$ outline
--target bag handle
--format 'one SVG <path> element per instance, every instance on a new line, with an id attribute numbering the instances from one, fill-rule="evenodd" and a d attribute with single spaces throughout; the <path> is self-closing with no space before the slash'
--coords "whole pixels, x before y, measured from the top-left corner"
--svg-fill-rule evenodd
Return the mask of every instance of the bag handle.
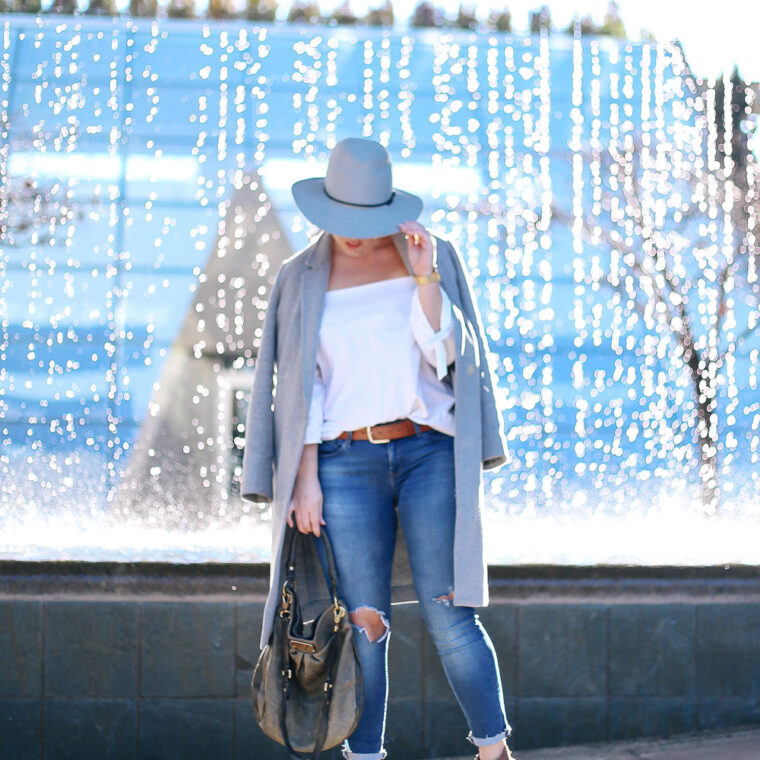
<path id="1" fill-rule="evenodd" d="M 331 593 L 336 608 L 338 604 L 338 597 L 337 586 L 338 578 L 332 545 L 325 527 L 321 525 L 320 534 L 326 551 L 328 567 L 330 577 Z M 295 528 L 291 528 L 291 533 L 287 557 L 286 572 L 286 579 L 295 581 L 295 554 L 296 540 L 301 532 Z M 313 534 L 311 534 L 314 540 L 318 537 Z"/>

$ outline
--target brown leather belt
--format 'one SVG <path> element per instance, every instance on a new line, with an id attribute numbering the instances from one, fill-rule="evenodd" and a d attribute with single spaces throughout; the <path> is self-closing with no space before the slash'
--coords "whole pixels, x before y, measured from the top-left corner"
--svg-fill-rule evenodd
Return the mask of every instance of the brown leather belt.
<path id="1" fill-rule="evenodd" d="M 369 426 L 352 431 L 352 440 L 368 440 L 373 443 L 385 443 L 391 440 L 416 434 L 414 424 L 410 419 L 406 418 L 397 421 Z M 420 431 L 425 431 L 431 429 L 430 426 L 418 423 L 418 427 Z M 348 431 L 344 431 L 337 437 L 345 440 L 348 436 Z"/>

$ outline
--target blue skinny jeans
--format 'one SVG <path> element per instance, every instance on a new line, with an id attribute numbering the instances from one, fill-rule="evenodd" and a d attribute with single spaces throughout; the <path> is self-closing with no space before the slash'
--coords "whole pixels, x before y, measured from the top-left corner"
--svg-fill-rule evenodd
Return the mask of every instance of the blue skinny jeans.
<path id="1" fill-rule="evenodd" d="M 385 631 L 373 640 L 366 628 L 354 623 L 355 638 L 365 684 L 365 707 L 357 727 L 342 746 L 343 757 L 352 760 L 380 760 L 387 755 L 383 747 L 388 693 L 388 647 L 391 625 L 390 585 L 397 519 L 401 521 L 420 610 L 453 691 L 469 726 L 468 740 L 477 747 L 496 742 L 511 734 L 505 711 L 500 675 L 494 646 L 473 607 L 454 605 L 449 595 L 453 588 L 453 550 L 455 507 L 453 437 L 433 429 L 421 432 L 415 423 L 416 434 L 380 444 L 350 438 L 324 441 L 318 445 L 318 475 L 323 495 L 323 518 L 333 546 L 339 579 L 339 592 L 351 613 L 364 606 L 380 614 Z M 327 579 L 328 573 L 323 544 L 319 539 L 315 544 Z"/>

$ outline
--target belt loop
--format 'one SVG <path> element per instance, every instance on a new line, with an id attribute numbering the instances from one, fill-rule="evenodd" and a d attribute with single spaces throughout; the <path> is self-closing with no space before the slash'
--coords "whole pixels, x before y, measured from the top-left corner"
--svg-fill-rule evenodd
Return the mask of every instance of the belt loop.
<path id="1" fill-rule="evenodd" d="M 353 431 L 347 431 L 347 446 L 350 446 L 352 441 L 353 435 Z"/>
<path id="2" fill-rule="evenodd" d="M 415 432 L 415 436 L 419 436 L 421 433 L 420 427 L 419 427 L 418 423 L 413 420 L 410 420 L 412 423 L 414 427 Z"/>

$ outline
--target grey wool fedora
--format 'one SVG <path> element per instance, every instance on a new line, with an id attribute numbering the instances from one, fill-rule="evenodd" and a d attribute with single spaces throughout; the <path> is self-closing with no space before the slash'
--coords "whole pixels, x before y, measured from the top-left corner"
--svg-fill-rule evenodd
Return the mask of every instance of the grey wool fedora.
<path id="1" fill-rule="evenodd" d="M 423 208 L 422 198 L 392 187 L 391 158 L 383 145 L 371 140 L 349 137 L 337 142 L 329 156 L 326 176 L 299 180 L 292 185 L 292 194 L 299 209 L 309 221 L 327 232 L 350 238 L 372 238 L 397 233 L 399 222 L 417 219 Z"/>

